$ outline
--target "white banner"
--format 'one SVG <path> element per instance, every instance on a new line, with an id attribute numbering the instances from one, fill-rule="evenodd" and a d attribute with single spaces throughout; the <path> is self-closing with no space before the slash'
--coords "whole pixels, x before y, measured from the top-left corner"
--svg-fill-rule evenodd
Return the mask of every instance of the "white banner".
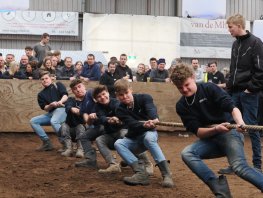
<path id="1" fill-rule="evenodd" d="M 108 60 L 112 56 L 116 56 L 118 59 L 121 53 L 127 54 L 130 58 L 127 63 L 131 68 L 136 68 L 139 63 L 149 64 L 149 60 L 151 57 L 162 58 L 166 58 L 167 68 L 170 67 L 171 61 L 175 58 L 180 57 L 180 48 L 179 44 L 180 32 L 180 19 L 176 17 L 161 17 L 137 15 L 99 14 L 88 14 L 84 14 L 83 27 L 83 50 L 92 51 L 103 51 Z"/>
<path id="2" fill-rule="evenodd" d="M 7 0 L 9 1 L 5 0 L 0 0 L 0 12 L 14 10 L 25 10 L 29 9 L 29 0 Z"/>
<path id="3" fill-rule="evenodd" d="M 0 34 L 22 34 L 37 35 L 41 35 L 46 32 L 52 35 L 57 35 L 78 36 L 78 12 L 60 12 L 38 11 L 8 11 L 0 13 Z"/>
<path id="4" fill-rule="evenodd" d="M 222 58 L 226 59 L 230 58 L 231 54 L 231 50 L 232 44 L 235 38 L 232 37 L 228 31 L 228 26 L 225 19 L 212 20 L 204 19 L 191 18 L 187 19 L 181 19 L 181 33 L 180 35 L 181 57 L 186 57 L 190 58 L 194 57 L 199 58 Z M 248 20 L 246 24 L 248 31 L 250 28 Z"/>

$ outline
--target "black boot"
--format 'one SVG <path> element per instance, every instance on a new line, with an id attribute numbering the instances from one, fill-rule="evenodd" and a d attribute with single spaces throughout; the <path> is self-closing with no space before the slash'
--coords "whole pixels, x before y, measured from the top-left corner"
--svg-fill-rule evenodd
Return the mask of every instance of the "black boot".
<path id="1" fill-rule="evenodd" d="M 145 167 L 143 163 L 140 163 L 137 161 L 130 165 L 135 173 L 133 176 L 129 177 L 124 177 L 124 179 L 123 180 L 125 184 L 132 185 L 149 185 L 149 177 L 147 173 L 146 172 Z"/>
<path id="2" fill-rule="evenodd" d="M 97 169 L 96 153 L 96 150 L 92 148 L 92 150 L 88 151 L 90 152 L 85 153 L 85 159 L 83 161 L 77 162 L 75 163 L 75 167 L 80 167 L 93 168 Z"/>
<path id="3" fill-rule="evenodd" d="M 165 159 L 164 161 L 162 161 L 156 165 L 159 167 L 159 168 L 162 175 L 163 179 L 162 183 L 161 183 L 163 187 L 171 188 L 174 187 L 173 178 L 172 180 L 172 175 L 169 168 L 168 163 Z"/>
<path id="4" fill-rule="evenodd" d="M 43 144 L 42 142 L 42 146 L 36 149 L 38 151 L 50 151 L 54 149 L 54 148 L 50 140 L 48 139 L 44 140 L 42 140 Z"/>
<path id="5" fill-rule="evenodd" d="M 220 175 L 219 177 L 214 179 L 210 179 L 207 183 L 210 189 L 217 198 L 232 198 L 228 184 L 226 177 L 224 175 Z"/>

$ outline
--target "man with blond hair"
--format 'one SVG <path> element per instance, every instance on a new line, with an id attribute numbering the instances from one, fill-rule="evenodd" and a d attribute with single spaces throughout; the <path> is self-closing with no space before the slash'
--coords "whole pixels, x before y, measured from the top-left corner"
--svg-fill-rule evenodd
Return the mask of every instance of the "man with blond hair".
<path id="1" fill-rule="evenodd" d="M 149 176 L 146 170 L 145 164 L 140 161 L 136 155 L 136 154 L 145 152 L 147 149 L 150 152 L 161 172 L 163 179 L 161 184 L 163 187 L 172 188 L 174 185 L 171 173 L 169 167 L 168 163 L 158 143 L 158 135 L 155 124 L 159 121 L 156 107 L 153 102 L 153 98 L 147 94 L 133 94 L 131 84 L 125 79 L 119 79 L 114 84 L 116 96 L 120 102 L 119 106 L 116 110 L 116 116 L 128 127 L 128 131 L 123 139 L 119 139 L 115 142 L 114 146 L 118 153 L 122 158 L 133 170 L 135 174 L 130 177 L 124 177 L 124 183 L 130 185 L 149 185 Z"/>
<path id="2" fill-rule="evenodd" d="M 258 125 L 257 118 L 259 95 L 259 91 L 263 89 L 263 44 L 261 40 L 255 36 L 245 29 L 245 20 L 243 16 L 237 13 L 236 15 L 229 17 L 227 21 L 229 31 L 232 36 L 236 38 L 232 46 L 231 58 L 230 71 L 230 76 L 228 82 L 226 86 L 228 91 L 235 103 L 242 113 L 244 120 L 246 124 L 254 125 Z M 248 130 L 252 145 L 253 157 L 253 166 L 260 171 L 262 170 L 261 148 L 261 144 L 260 135 L 258 131 L 249 131 Z M 229 168 L 219 170 L 219 173 L 226 174 L 232 173 L 231 167 L 227 167 Z"/>

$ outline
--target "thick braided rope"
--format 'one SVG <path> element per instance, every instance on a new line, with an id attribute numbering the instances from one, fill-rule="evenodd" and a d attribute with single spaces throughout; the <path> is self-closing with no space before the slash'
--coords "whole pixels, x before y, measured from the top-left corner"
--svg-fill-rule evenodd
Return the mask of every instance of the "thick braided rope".
<path id="1" fill-rule="evenodd" d="M 157 122 L 159 123 L 156 123 L 156 125 L 161 126 L 178 127 L 180 127 L 184 128 L 184 127 L 183 123 L 169 122 Z M 263 131 L 263 126 L 255 125 L 244 125 L 243 124 L 242 129 L 250 130 Z M 234 129 L 237 128 L 238 125 L 236 124 L 226 124 L 225 126 L 230 129 Z M 217 125 L 210 125 L 206 127 L 210 128 L 208 127 L 213 127 Z"/>

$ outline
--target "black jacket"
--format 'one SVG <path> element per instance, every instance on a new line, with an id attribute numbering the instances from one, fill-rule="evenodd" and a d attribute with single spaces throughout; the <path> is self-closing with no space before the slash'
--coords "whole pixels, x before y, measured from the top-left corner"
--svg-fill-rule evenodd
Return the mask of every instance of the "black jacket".
<path id="1" fill-rule="evenodd" d="M 95 107 L 96 109 L 96 113 L 99 119 L 100 124 L 104 125 L 104 127 L 105 133 L 109 133 L 108 134 L 117 132 L 118 131 L 124 127 L 123 125 L 109 124 L 108 121 L 109 117 L 117 116 L 116 115 L 116 109 L 119 105 L 120 104 L 118 100 L 114 98 L 111 98 L 109 103 L 110 104 L 104 105 L 98 103 L 97 102 Z"/>
<path id="2" fill-rule="evenodd" d="M 227 84 L 227 89 L 231 92 L 238 91 L 242 91 L 247 89 L 251 92 L 257 92 L 263 88 L 263 44 L 261 40 L 249 32 L 247 30 L 247 34 L 243 36 L 237 37 L 232 46 L 231 60 L 230 71 L 230 75 L 229 80 Z"/>
<path id="3" fill-rule="evenodd" d="M 113 74 L 107 71 L 101 76 L 100 81 L 99 83 L 103 85 L 106 85 L 107 87 L 111 97 L 115 98 L 115 95 L 114 84 L 116 80 L 120 79 L 119 75 L 116 72 Z"/>
<path id="4" fill-rule="evenodd" d="M 153 98 L 150 95 L 146 94 L 133 94 L 134 100 L 134 107 L 130 109 L 125 104 L 121 103 L 119 107 L 116 110 L 116 114 L 119 119 L 128 127 L 128 132 L 125 137 L 134 138 L 142 134 L 147 131 L 151 131 L 151 129 L 143 127 L 144 123 L 142 121 L 152 120 L 158 118 L 157 110 L 156 107 L 153 102 Z"/>

